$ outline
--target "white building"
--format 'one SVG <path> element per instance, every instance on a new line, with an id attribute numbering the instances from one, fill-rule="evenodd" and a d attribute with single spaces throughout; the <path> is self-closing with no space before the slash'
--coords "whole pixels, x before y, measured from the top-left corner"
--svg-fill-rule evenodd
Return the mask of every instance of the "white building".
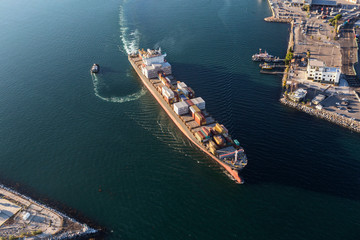
<path id="1" fill-rule="evenodd" d="M 303 89 L 304 88 L 300 88 L 298 89 L 294 92 L 288 94 L 288 97 L 292 100 L 296 102 L 299 102 L 304 99 L 307 93 L 307 90 Z"/>
<path id="2" fill-rule="evenodd" d="M 324 63 L 324 62 L 314 59 L 309 59 L 308 65 L 307 68 L 307 78 L 311 80 L 320 82 L 331 83 L 336 85 L 340 83 L 339 82 L 341 72 L 340 68 L 332 67 L 326 67 Z"/>
<path id="3" fill-rule="evenodd" d="M 358 3 L 358 0 L 346 0 L 351 3 L 356 4 Z"/>

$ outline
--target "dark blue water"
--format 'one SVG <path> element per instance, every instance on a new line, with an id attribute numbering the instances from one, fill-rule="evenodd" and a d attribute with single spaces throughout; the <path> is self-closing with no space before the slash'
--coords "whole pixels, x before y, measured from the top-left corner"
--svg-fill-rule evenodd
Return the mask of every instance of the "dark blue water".
<path id="1" fill-rule="evenodd" d="M 262 19 L 270 15 L 267 1 L 195 0 L 71 1 L 16 1 L 4 0 L 0 9 L 0 129 L 0 177 L 10 180 L 79 211 L 85 216 L 110 230 L 106 239 L 346 239 L 360 239 L 360 135 L 327 122 L 282 106 L 279 102 L 281 79 L 276 76 L 260 74 L 258 66 L 251 61 L 251 55 L 262 48 L 277 56 L 285 56 L 289 25 L 265 23 Z M 249 159 L 249 164 L 242 174 L 247 184 L 238 185 L 229 179 L 219 166 L 193 146 L 174 125 L 150 94 L 143 87 L 127 60 L 126 51 L 138 48 L 161 47 L 167 54 L 177 79 L 184 81 L 206 100 L 208 110 L 217 120 L 223 123 L 245 148 Z M 90 76 L 89 69 L 95 61 L 101 65 L 102 72 L 96 79 Z"/>

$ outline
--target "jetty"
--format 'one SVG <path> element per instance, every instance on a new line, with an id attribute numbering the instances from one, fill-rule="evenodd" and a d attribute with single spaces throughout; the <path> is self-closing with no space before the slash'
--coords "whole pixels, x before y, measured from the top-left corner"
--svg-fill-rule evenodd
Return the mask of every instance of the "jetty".
<path id="1" fill-rule="evenodd" d="M 283 75 L 284 73 L 284 71 L 278 71 L 264 70 L 260 70 L 260 73 L 264 74 L 279 75 Z"/>
<path id="2" fill-rule="evenodd" d="M 49 207 L 0 184 L 0 239 L 70 239 L 87 236 L 97 233 L 98 231 L 89 227 L 85 224 L 80 223 L 77 221 L 56 210 Z"/>
<path id="3" fill-rule="evenodd" d="M 294 19 L 290 18 L 280 18 L 272 17 L 268 17 L 263 19 L 267 22 L 271 22 L 284 23 L 292 23 L 290 22 Z"/>

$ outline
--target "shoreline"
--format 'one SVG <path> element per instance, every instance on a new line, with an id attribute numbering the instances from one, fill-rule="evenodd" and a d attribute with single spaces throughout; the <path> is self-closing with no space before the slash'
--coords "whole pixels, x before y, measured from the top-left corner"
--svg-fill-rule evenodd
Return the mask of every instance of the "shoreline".
<path id="1" fill-rule="evenodd" d="M 97 237 L 101 237 L 105 232 L 103 228 L 99 227 L 96 223 L 92 222 L 74 209 L 66 206 L 61 203 L 54 201 L 50 200 L 44 196 L 40 196 L 34 197 L 34 192 L 21 185 L 17 183 L 15 184 L 10 181 L 5 180 L 1 179 L 0 187 L 0 191 L 5 192 L 4 196 L 10 199 L 9 195 L 14 195 L 22 200 L 27 201 L 44 209 L 48 210 L 54 214 L 62 218 L 65 226 L 71 228 L 71 224 L 80 226 L 83 229 L 74 231 L 70 231 L 64 227 L 53 235 L 45 237 L 46 238 L 57 239 L 61 240 L 70 239 L 88 239 L 90 238 L 97 239 Z M 15 202 L 17 200 L 11 199 Z"/>
<path id="2" fill-rule="evenodd" d="M 308 114 L 328 121 L 332 123 L 349 129 L 352 131 L 360 133 L 360 123 L 347 118 L 325 110 L 321 110 L 315 109 L 305 105 L 306 104 L 297 103 L 287 99 L 285 97 L 281 97 L 279 101 L 284 105 L 295 109 L 304 112 Z"/>
<path id="3" fill-rule="evenodd" d="M 284 87 L 286 83 L 288 77 L 288 73 L 289 65 L 284 71 L 282 81 L 282 93 L 280 99 L 279 98 L 280 103 L 288 107 L 290 107 L 308 114 L 319 118 L 340 126 L 348 129 L 355 132 L 360 133 L 360 122 L 338 115 L 330 111 L 324 109 L 320 110 L 313 108 L 301 103 L 297 103 L 287 99 L 284 95 Z M 281 23 L 285 22 L 290 24 L 290 29 L 287 50 L 294 49 L 295 40 L 294 23 L 294 19 L 279 19 L 275 18 L 275 11 L 273 7 L 270 0 L 267 1 L 272 12 L 272 16 L 264 19 L 265 21 L 270 22 L 281 22 Z M 341 58 L 343 57 L 341 53 Z M 354 64 L 352 67 L 354 68 Z M 357 56 L 357 50 L 356 53 Z"/>

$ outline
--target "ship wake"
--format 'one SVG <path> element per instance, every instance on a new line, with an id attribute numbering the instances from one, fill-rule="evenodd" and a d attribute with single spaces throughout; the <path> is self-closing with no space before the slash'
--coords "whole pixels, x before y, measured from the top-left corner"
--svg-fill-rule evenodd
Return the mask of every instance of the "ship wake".
<path id="1" fill-rule="evenodd" d="M 118 103 L 122 103 L 127 102 L 134 101 L 138 99 L 143 96 L 146 92 L 147 91 L 143 88 L 139 91 L 129 95 L 121 97 L 116 96 L 112 97 L 105 97 L 100 94 L 99 90 L 101 85 L 103 84 L 100 79 L 96 74 L 91 74 L 94 88 L 95 95 L 99 98 L 105 101 L 109 102 Z"/>
<path id="2" fill-rule="evenodd" d="M 119 50 L 127 55 L 136 51 L 139 47 L 140 35 L 139 31 L 137 29 L 133 30 L 130 30 L 124 11 L 123 5 L 120 5 L 119 10 L 119 18 L 120 36 L 120 40 L 122 44 L 119 48 Z M 108 102 L 121 103 L 127 102 L 134 101 L 138 99 L 145 94 L 146 90 L 143 88 L 139 91 L 129 95 L 121 97 L 116 96 L 108 97 L 102 96 L 100 93 L 101 86 L 105 84 L 96 74 L 91 74 L 94 88 L 94 92 L 97 97 L 103 100 Z M 126 0 L 125 1 L 122 3 L 126 3 Z"/>
<path id="3" fill-rule="evenodd" d="M 119 46 L 119 50 L 127 54 L 133 53 L 136 52 L 139 47 L 140 36 L 140 32 L 136 29 L 134 30 L 130 30 L 128 23 L 125 16 L 124 9 L 122 5 L 120 5 L 119 10 L 119 18 L 120 34 L 120 38 L 123 46 Z"/>

